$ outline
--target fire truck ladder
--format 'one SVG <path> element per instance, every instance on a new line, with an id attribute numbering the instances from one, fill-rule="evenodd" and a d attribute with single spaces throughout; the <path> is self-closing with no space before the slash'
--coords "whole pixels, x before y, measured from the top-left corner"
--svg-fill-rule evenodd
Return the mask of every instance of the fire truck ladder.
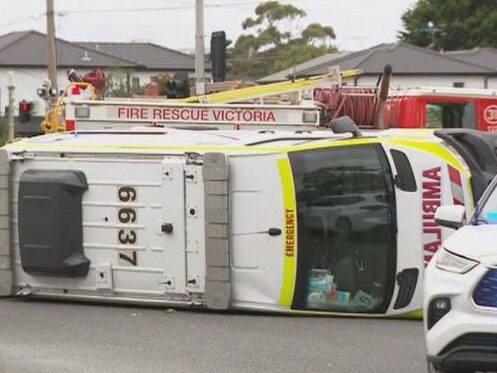
<path id="1" fill-rule="evenodd" d="M 346 70 L 341 72 L 336 69 L 327 74 L 274 83 L 243 88 L 196 96 L 192 96 L 187 98 L 175 100 L 176 101 L 186 103 L 226 103 L 255 100 L 265 97 L 310 89 L 328 83 L 341 85 L 342 78 L 350 78 L 360 75 L 363 71 L 358 69 Z"/>

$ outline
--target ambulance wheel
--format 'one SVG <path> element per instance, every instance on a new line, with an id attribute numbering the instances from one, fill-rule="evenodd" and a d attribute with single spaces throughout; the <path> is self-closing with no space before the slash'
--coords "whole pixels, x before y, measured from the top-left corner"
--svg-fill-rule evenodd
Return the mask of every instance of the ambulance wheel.
<path id="1" fill-rule="evenodd" d="M 352 229 L 351 227 L 351 223 L 349 219 L 344 217 L 339 217 L 341 218 L 338 218 L 335 224 L 336 231 L 339 238 L 345 238 L 349 237 L 350 234 Z"/>

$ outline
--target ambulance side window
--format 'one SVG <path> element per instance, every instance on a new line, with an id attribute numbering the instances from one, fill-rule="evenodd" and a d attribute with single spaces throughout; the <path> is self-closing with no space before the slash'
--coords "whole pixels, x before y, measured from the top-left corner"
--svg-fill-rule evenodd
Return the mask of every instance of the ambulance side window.
<path id="1" fill-rule="evenodd" d="M 397 173 L 395 177 L 395 185 L 400 189 L 407 192 L 415 192 L 417 189 L 415 177 L 409 160 L 405 153 L 398 150 L 392 149 L 390 152 L 394 162 Z"/>

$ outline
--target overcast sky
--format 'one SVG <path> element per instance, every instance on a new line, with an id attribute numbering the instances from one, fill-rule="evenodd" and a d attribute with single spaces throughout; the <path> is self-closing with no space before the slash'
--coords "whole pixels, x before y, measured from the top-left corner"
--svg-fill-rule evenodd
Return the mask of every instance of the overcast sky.
<path id="1" fill-rule="evenodd" d="M 56 32 L 58 37 L 71 41 L 151 41 L 171 48 L 184 50 L 193 49 L 195 28 L 194 0 L 54 0 L 56 12 Z M 333 43 L 342 50 L 358 50 L 382 43 L 395 41 L 397 32 L 402 29 L 400 17 L 403 12 L 415 4 L 418 0 L 295 0 L 279 2 L 290 3 L 306 11 L 307 16 L 291 26 L 295 30 L 303 29 L 308 23 L 317 22 L 334 28 L 337 37 Z M 252 16 L 259 1 L 253 0 L 204 0 L 205 9 L 204 24 L 207 49 L 209 42 L 209 36 L 212 31 L 226 30 L 227 38 L 234 41 L 242 32 L 241 23 L 246 18 Z M 13 31 L 34 29 L 46 33 L 45 10 L 45 0 L 0 0 L 0 35 Z"/>

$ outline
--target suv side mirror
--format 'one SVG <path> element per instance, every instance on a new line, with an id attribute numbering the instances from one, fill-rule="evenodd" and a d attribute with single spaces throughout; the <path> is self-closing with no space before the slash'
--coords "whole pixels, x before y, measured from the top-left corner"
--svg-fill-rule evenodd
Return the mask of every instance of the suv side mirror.
<path id="1" fill-rule="evenodd" d="M 465 217 L 465 207 L 461 205 L 444 205 L 437 208 L 435 215 L 435 222 L 441 226 L 453 229 L 458 229 L 463 225 Z"/>

